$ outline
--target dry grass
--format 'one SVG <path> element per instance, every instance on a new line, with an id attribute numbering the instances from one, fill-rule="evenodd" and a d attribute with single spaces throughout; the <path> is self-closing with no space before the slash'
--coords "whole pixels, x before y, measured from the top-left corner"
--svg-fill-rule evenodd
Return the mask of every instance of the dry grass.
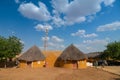
<path id="1" fill-rule="evenodd" d="M 120 76 L 109 73 L 104 71 L 100 69 L 91 68 L 83 69 L 75 70 L 71 69 L 59 68 L 22 68 L 24 69 L 20 68 L 10 68 L 8 69 L 1 69 L 0 72 L 0 80 L 120 80 Z"/>

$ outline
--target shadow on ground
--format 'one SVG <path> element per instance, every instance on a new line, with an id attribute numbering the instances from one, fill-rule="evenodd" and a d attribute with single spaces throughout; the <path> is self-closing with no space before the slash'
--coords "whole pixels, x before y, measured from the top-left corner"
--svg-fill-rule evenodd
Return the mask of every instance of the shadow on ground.
<path id="1" fill-rule="evenodd" d="M 113 80 L 120 80 L 120 78 L 116 78 Z"/>

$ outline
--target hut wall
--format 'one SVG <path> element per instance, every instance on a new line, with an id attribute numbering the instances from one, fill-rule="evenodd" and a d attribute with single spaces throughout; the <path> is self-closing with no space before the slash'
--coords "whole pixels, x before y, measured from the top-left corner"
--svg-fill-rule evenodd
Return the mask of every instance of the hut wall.
<path id="1" fill-rule="evenodd" d="M 27 65 L 26 61 L 20 61 L 19 66 L 20 68 L 24 68 L 28 66 Z"/>
<path id="2" fill-rule="evenodd" d="M 78 69 L 88 68 L 87 67 L 87 61 L 85 60 L 81 60 L 79 61 L 78 62 Z"/>
<path id="3" fill-rule="evenodd" d="M 73 69 L 77 69 L 78 68 L 77 63 L 78 62 L 74 63 L 72 62 L 74 61 L 68 61 L 64 63 L 63 67 L 66 68 Z"/>
<path id="4" fill-rule="evenodd" d="M 67 63 L 66 64 L 65 63 L 63 67 L 65 68 L 69 68 L 72 69 L 73 68 L 73 64 Z"/>
<path id="5" fill-rule="evenodd" d="M 45 61 L 33 61 L 32 63 L 32 67 L 35 68 L 39 68 L 44 67 L 45 63 Z"/>
<path id="6" fill-rule="evenodd" d="M 20 61 L 19 66 L 21 68 L 25 68 L 29 67 L 36 68 L 40 68 L 44 66 L 45 65 L 45 61 L 36 61 L 30 62 L 32 63 L 28 65 L 26 61 Z"/>
<path id="7" fill-rule="evenodd" d="M 68 64 L 64 64 L 64 68 L 75 69 L 77 69 L 77 65 L 70 63 L 66 63 Z"/>
<path id="8" fill-rule="evenodd" d="M 47 56 L 46 59 L 46 67 L 54 67 L 55 62 L 57 58 L 54 54 L 51 54 Z"/>

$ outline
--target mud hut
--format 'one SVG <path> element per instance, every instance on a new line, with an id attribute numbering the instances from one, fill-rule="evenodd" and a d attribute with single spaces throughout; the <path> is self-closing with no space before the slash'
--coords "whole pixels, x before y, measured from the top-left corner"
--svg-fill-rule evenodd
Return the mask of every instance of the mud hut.
<path id="1" fill-rule="evenodd" d="M 102 52 L 92 52 L 85 55 L 88 57 L 87 62 L 89 64 L 89 63 L 92 64 L 93 67 L 96 63 L 96 61 L 98 65 L 101 64 L 102 64 L 101 55 L 102 57 Z M 97 62 L 101 61 L 100 62 L 100 63 Z M 88 66 L 89 66 L 89 65 L 88 65 Z"/>
<path id="2" fill-rule="evenodd" d="M 85 55 L 88 57 L 88 60 L 86 61 L 93 62 L 97 60 L 100 60 L 101 58 L 102 53 L 100 52 L 92 52 Z"/>
<path id="3" fill-rule="evenodd" d="M 43 67 L 45 64 L 45 57 L 42 53 L 40 49 L 36 46 L 34 46 L 29 49 L 18 58 L 18 59 L 20 63 L 19 62 L 19 67 L 23 68 L 24 67 L 30 67 L 34 68 Z"/>
<path id="4" fill-rule="evenodd" d="M 58 58 L 56 62 L 55 66 L 60 67 L 68 68 L 77 69 L 86 68 L 87 67 L 86 63 L 86 59 L 87 59 L 86 55 L 72 44 L 66 48 L 61 54 Z"/>

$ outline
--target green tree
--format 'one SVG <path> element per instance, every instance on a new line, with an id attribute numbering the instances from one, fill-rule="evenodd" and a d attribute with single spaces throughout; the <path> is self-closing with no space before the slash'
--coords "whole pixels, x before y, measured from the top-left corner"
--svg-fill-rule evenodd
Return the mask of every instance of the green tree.
<path id="1" fill-rule="evenodd" d="M 4 64 L 5 68 L 6 67 L 6 63 L 7 57 L 5 56 L 7 53 L 6 49 L 7 51 L 7 39 L 1 36 L 0 37 L 0 64 L 2 61 L 2 66 L 4 61 L 5 66 Z"/>
<path id="2" fill-rule="evenodd" d="M 0 36 L 0 57 L 1 61 L 3 59 L 9 59 L 7 58 L 11 59 L 20 53 L 21 53 L 21 52 L 23 48 L 23 44 L 22 44 L 20 39 L 14 36 L 10 36 L 9 38 L 3 38 L 5 37 Z"/>
<path id="3" fill-rule="evenodd" d="M 7 39 L 1 36 L 0 37 L 0 60 L 2 60 L 4 56 L 5 53 L 6 55 L 6 50 L 7 42 L 6 44 Z"/>
<path id="4" fill-rule="evenodd" d="M 120 41 L 116 42 L 117 41 L 109 43 L 106 47 L 108 48 L 104 51 L 104 52 L 102 56 L 106 58 L 110 58 L 116 60 L 120 60 Z"/>
<path id="5" fill-rule="evenodd" d="M 10 60 L 11 59 L 17 55 L 20 54 L 23 48 L 23 44 L 22 44 L 20 39 L 14 36 L 10 36 L 7 40 L 8 45 L 7 48 L 7 56 Z"/>

